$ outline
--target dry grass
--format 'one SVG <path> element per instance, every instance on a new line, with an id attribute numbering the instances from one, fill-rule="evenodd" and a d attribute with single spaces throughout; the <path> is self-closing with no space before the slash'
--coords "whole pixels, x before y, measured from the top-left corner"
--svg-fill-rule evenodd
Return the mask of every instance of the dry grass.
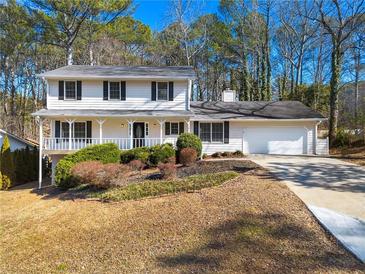
<path id="1" fill-rule="evenodd" d="M 330 154 L 335 157 L 358 165 L 365 166 L 365 146 L 361 146 L 363 147 L 343 148 L 344 149 L 339 148 L 331 149 Z"/>
<path id="2" fill-rule="evenodd" d="M 234 272 L 284 273 L 289 272 L 365 272 L 365 268 L 328 236 L 302 204 L 285 186 L 264 177 L 242 175 L 222 186 L 204 189 L 199 192 L 178 194 L 164 197 L 115 203 L 104 203 L 79 199 L 51 190 L 41 193 L 23 189 L 0 193 L 1 230 L 0 231 L 0 273 L 141 273 L 192 272 L 197 273 L 218 271 L 227 273 Z"/>

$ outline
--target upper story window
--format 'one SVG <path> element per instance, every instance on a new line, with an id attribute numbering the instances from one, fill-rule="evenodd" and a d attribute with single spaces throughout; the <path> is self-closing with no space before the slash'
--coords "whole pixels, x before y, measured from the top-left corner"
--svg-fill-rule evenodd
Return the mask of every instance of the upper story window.
<path id="1" fill-rule="evenodd" d="M 71 99 L 75 100 L 76 98 L 76 82 L 74 81 L 65 81 L 65 99 Z"/>
<path id="2" fill-rule="evenodd" d="M 165 101 L 168 100 L 168 82 L 158 82 L 157 85 L 157 100 L 161 101 Z"/>
<path id="3" fill-rule="evenodd" d="M 120 100 L 120 82 L 109 82 L 109 99 L 114 100 L 112 99 L 116 100 Z"/>

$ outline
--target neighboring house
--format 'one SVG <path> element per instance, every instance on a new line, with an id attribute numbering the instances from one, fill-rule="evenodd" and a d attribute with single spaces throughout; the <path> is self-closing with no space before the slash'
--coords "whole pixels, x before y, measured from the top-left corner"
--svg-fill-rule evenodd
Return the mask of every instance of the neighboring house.
<path id="1" fill-rule="evenodd" d="M 230 151 L 241 150 L 245 153 L 290 154 L 319 154 L 317 143 L 317 126 L 325 117 L 298 102 L 289 101 L 275 102 L 237 102 L 235 91 L 229 90 L 223 91 L 223 102 L 190 102 L 191 91 L 195 73 L 191 67 L 131 67 L 109 66 L 79 66 L 73 65 L 40 74 L 48 83 L 47 98 L 47 108 L 32 114 L 41 120 L 48 119 L 51 124 L 51 136 L 43 138 L 42 129 L 40 125 L 40 142 L 44 152 L 52 156 L 53 165 L 66 154 L 89 145 L 109 142 L 116 143 L 121 150 L 142 146 L 150 146 L 162 143 L 175 143 L 179 134 L 186 132 L 191 132 L 199 136 L 203 143 L 203 153 L 211 154 L 218 151 Z"/>
<path id="2" fill-rule="evenodd" d="M 39 145 L 34 142 L 22 138 L 5 131 L 5 130 L 0 129 L 0 149 L 2 146 L 5 136 L 9 136 L 8 137 L 10 144 L 10 150 L 13 151 L 19 149 L 23 149 L 27 147 L 28 147 L 31 149 Z"/>

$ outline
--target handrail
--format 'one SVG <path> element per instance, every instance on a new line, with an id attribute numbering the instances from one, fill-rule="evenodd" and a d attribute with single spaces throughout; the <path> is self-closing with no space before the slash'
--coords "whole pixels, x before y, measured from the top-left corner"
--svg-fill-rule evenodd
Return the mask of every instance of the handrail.
<path id="1" fill-rule="evenodd" d="M 156 145 L 161 144 L 161 138 L 133 138 L 131 142 L 131 138 L 77 138 L 54 138 L 46 137 L 42 140 L 44 140 L 43 146 L 45 150 L 78 150 L 86 147 L 92 145 L 108 143 L 113 143 L 117 144 L 118 148 L 122 150 L 126 150 L 135 147 L 150 147 Z M 162 138 L 162 143 L 172 143 L 175 147 L 176 143 L 176 138 Z"/>

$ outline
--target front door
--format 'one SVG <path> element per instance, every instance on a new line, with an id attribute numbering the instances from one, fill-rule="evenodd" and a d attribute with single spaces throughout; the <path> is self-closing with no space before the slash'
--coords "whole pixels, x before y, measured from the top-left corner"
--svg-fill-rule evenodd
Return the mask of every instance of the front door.
<path id="1" fill-rule="evenodd" d="M 145 145 L 145 139 L 144 141 L 145 135 L 145 125 L 143 122 L 133 123 L 133 146 L 136 147 L 141 147 Z"/>

